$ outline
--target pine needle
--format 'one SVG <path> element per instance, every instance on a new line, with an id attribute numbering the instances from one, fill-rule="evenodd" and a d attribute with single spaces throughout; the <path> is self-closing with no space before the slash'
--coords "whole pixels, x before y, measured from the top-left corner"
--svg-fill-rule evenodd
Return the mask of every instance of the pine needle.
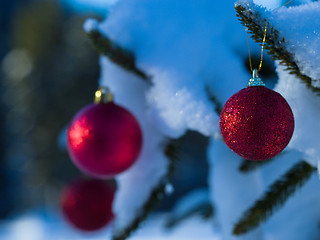
<path id="1" fill-rule="evenodd" d="M 306 85 L 310 89 L 320 95 L 320 89 L 312 86 L 312 79 L 308 76 L 302 73 L 298 65 L 294 60 L 293 56 L 286 48 L 286 40 L 282 37 L 280 35 L 278 31 L 272 27 L 271 23 L 268 22 L 268 29 L 265 42 L 265 48 L 273 60 L 279 60 L 281 65 L 285 66 L 285 70 L 287 70 L 290 74 L 294 74 L 303 81 Z M 256 13 L 254 14 L 243 6 L 241 5 L 236 5 L 235 8 L 239 19 L 242 25 L 248 28 L 248 33 L 250 33 L 255 42 L 262 43 L 264 35 L 264 28 L 266 23 L 265 19 L 261 20 L 261 16 Z"/>
<path id="2" fill-rule="evenodd" d="M 141 70 L 136 67 L 134 54 L 130 51 L 126 49 L 125 49 L 116 43 L 106 36 L 104 36 L 97 30 L 93 30 L 87 33 L 93 44 L 100 53 L 108 57 L 111 61 L 129 71 L 135 74 L 143 79 L 149 83 L 151 83 L 151 77 L 149 76 Z"/>
<path id="3" fill-rule="evenodd" d="M 218 98 L 214 95 L 212 91 L 211 92 L 207 86 L 206 91 L 210 101 L 214 104 L 215 108 L 215 111 L 219 116 L 223 107 L 222 103 L 218 100 Z"/>
<path id="4" fill-rule="evenodd" d="M 261 161 L 253 161 L 245 159 L 242 159 L 242 162 L 240 166 L 239 167 L 239 171 L 243 173 L 247 173 L 253 171 L 258 168 L 272 161 L 274 159 L 272 158 L 267 160 Z"/>
<path id="5" fill-rule="evenodd" d="M 153 189 L 148 200 L 146 202 L 142 208 L 140 212 L 135 219 L 133 223 L 121 232 L 114 233 L 111 240 L 124 240 L 128 238 L 135 230 L 139 228 L 140 224 L 146 219 L 149 214 L 166 194 L 166 187 L 170 180 L 174 171 L 176 163 L 178 160 L 178 153 L 177 140 L 170 140 L 166 147 L 165 152 L 166 156 L 168 157 L 170 162 L 167 174 L 159 183 L 157 187 Z"/>
<path id="6" fill-rule="evenodd" d="M 214 209 L 210 201 L 206 203 L 203 203 L 197 206 L 195 206 L 187 212 L 177 217 L 173 216 L 170 217 L 165 224 L 165 226 L 167 229 L 171 229 L 182 223 L 185 220 L 190 218 L 191 217 L 199 215 L 204 219 L 206 220 L 212 218 L 214 214 Z"/>
<path id="7" fill-rule="evenodd" d="M 252 230 L 257 227 L 263 222 L 269 218 L 274 212 L 284 205 L 287 200 L 294 194 L 297 189 L 301 188 L 304 184 L 311 176 L 316 170 L 316 169 L 303 160 L 295 165 L 290 169 L 279 179 L 272 184 L 262 198 L 257 201 L 252 207 L 245 212 L 243 216 L 234 227 L 233 234 L 238 235 L 244 234 Z"/>
<path id="8" fill-rule="evenodd" d="M 254 161 L 243 159 L 241 165 L 239 167 L 239 171 L 245 173 L 247 173 L 253 171 L 258 168 L 272 162 L 274 160 L 282 156 L 287 152 L 285 151 L 284 151 L 280 153 L 275 157 L 262 161 Z"/>

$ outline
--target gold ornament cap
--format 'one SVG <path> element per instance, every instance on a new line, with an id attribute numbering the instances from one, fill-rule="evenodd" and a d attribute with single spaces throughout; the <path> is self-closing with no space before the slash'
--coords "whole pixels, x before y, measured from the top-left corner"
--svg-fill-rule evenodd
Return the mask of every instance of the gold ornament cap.
<path id="1" fill-rule="evenodd" d="M 94 103 L 98 104 L 99 103 L 105 103 L 112 102 L 114 97 L 113 98 L 113 94 L 110 92 L 109 88 L 105 87 L 99 87 L 97 91 L 95 93 Z"/>
<path id="2" fill-rule="evenodd" d="M 261 80 L 262 79 L 258 77 L 258 71 L 259 70 L 255 69 L 253 71 L 253 78 L 249 80 L 249 81 L 247 85 L 248 87 L 255 86 L 265 86 L 264 82 Z"/>

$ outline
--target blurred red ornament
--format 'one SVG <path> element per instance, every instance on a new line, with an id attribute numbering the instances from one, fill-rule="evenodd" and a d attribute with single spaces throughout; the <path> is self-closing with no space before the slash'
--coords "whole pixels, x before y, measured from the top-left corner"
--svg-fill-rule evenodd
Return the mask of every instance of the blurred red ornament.
<path id="1" fill-rule="evenodd" d="M 135 117 L 127 110 L 111 101 L 107 103 L 91 104 L 80 111 L 73 119 L 67 131 L 68 147 L 68 151 L 71 158 L 75 165 L 81 170 L 92 177 L 101 178 L 110 178 L 124 171 L 134 164 L 138 157 L 142 146 L 142 131 Z"/>
<path id="2" fill-rule="evenodd" d="M 65 188 L 62 194 L 61 199 L 61 206 L 63 214 L 68 221 L 75 227 L 81 230 L 86 231 L 93 231 L 98 230 L 106 226 L 114 217 L 112 210 L 112 206 L 115 190 L 115 184 L 110 182 L 106 182 L 99 180 L 78 180 Z"/>
<path id="3" fill-rule="evenodd" d="M 257 161 L 269 159 L 281 152 L 288 144 L 292 136 L 294 129 L 294 117 L 290 107 L 286 101 L 279 93 L 260 85 L 244 88 L 232 96 L 231 96 L 222 109 L 220 117 L 220 125 L 221 133 L 225 142 L 229 148 L 242 157 L 248 160 L 253 160 Z"/>

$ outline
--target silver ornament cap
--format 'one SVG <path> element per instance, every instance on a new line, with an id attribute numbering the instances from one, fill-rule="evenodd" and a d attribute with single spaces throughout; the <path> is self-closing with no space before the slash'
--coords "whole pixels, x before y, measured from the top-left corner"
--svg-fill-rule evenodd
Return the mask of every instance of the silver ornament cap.
<path id="1" fill-rule="evenodd" d="M 258 73 L 257 69 L 254 69 L 253 72 L 253 78 L 249 80 L 248 84 L 247 85 L 248 87 L 255 86 L 265 86 L 264 82 L 261 80 L 262 79 L 258 77 Z"/>

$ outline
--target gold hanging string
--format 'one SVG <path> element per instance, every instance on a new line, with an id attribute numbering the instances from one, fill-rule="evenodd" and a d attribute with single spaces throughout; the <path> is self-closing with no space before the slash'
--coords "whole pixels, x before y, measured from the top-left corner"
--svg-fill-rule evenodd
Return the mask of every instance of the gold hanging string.
<path id="1" fill-rule="evenodd" d="M 259 72 L 262 66 L 263 60 L 263 54 L 264 46 L 266 38 L 267 32 L 267 19 L 266 22 L 264 32 L 264 37 L 262 42 L 261 51 L 261 58 L 258 69 L 257 71 Z"/>
<path id="2" fill-rule="evenodd" d="M 264 31 L 264 35 L 261 48 L 261 54 L 259 66 L 257 71 L 259 72 L 262 66 L 263 60 L 263 56 L 264 44 L 266 39 L 267 29 L 267 20 L 266 23 Z M 253 72 L 251 56 L 249 42 L 249 40 L 247 28 L 244 30 L 246 31 L 246 35 L 248 48 L 249 60 L 249 64 L 251 72 Z"/>
<path id="3" fill-rule="evenodd" d="M 267 32 L 267 20 L 265 19 L 266 22 L 264 30 L 264 35 L 261 47 L 261 54 L 259 66 L 257 72 L 259 72 L 261 70 L 263 61 L 263 54 L 264 46 L 266 38 Z M 251 56 L 249 42 L 248 31 L 248 27 L 245 28 L 246 33 L 247 43 L 248 47 L 249 61 L 250 70 L 253 72 Z M 294 0 L 289 0 L 289 1 L 279 7 L 272 10 L 271 12 L 272 12 L 288 4 Z"/>
<path id="4" fill-rule="evenodd" d="M 247 27 L 245 27 L 246 35 L 248 49 L 248 53 L 249 57 L 248 55 L 249 60 L 249 64 L 251 72 L 253 72 L 252 63 L 251 59 L 250 48 L 248 34 Z"/>

